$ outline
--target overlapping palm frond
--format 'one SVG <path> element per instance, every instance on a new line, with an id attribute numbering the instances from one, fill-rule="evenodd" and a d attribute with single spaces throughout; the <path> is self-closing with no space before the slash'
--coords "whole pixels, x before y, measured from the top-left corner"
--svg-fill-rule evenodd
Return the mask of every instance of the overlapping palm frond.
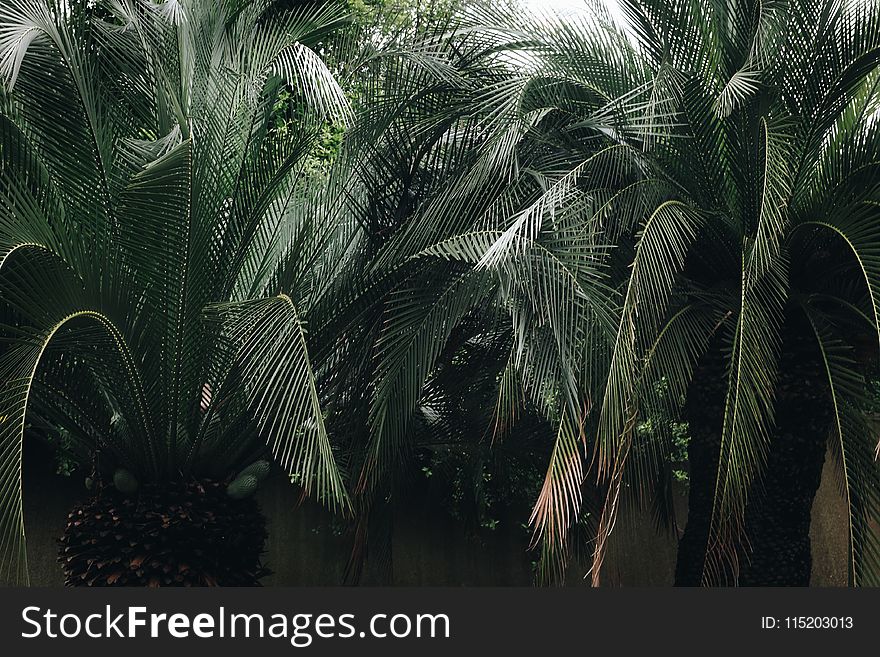
<path id="1" fill-rule="evenodd" d="M 866 395 L 852 314 L 880 340 L 878 113 L 880 12 L 872 2 L 624 0 L 625 30 L 597 2 L 569 21 L 532 17 L 482 2 L 361 42 L 331 69 L 317 53 L 345 19 L 332 7 L 279 12 L 269 2 L 117 0 L 105 3 L 9 0 L 0 17 L 0 285 L 4 338 L 0 478 L 2 562 L 18 580 L 24 577 L 20 466 L 24 419 L 29 411 L 66 428 L 84 445 L 98 445 L 141 476 L 160 478 L 227 471 L 251 452 L 258 436 L 295 480 L 330 507 L 358 512 L 358 542 L 415 453 L 443 433 L 455 444 L 505 445 L 544 432 L 546 473 L 531 516 L 543 574 L 560 577 L 574 536 L 590 531 L 593 582 L 600 583 L 605 547 L 629 490 L 643 507 L 665 498 L 671 436 L 636 430 L 653 414 L 678 419 L 698 365 L 711 348 L 725 364 L 709 542 L 701 558 L 704 584 L 731 581 L 743 551 L 746 515 L 772 446 L 779 360 L 790 316 L 806 317 L 835 409 L 831 440 L 850 505 L 852 582 L 872 583 L 880 569 L 870 527 L 878 512 L 870 432 L 859 416 Z M 317 174 L 308 164 L 323 129 L 346 126 L 338 154 Z M 283 131 L 269 118 L 288 97 L 291 125 Z M 489 405 L 456 419 L 467 394 Z M 844 262 L 833 277 L 815 275 L 833 256 Z M 587 522 L 584 505 L 604 501 Z"/>
<path id="2" fill-rule="evenodd" d="M 735 581 L 746 536 L 746 507 L 758 497 L 756 482 L 765 475 L 766 457 L 773 441 L 776 376 L 780 350 L 788 338 L 784 318 L 806 312 L 794 301 L 802 294 L 820 294 L 838 300 L 838 308 L 858 308 L 876 333 L 876 283 L 872 262 L 877 220 L 876 123 L 879 12 L 868 3 L 791 2 L 787 3 L 668 3 L 634 0 L 622 3 L 640 52 L 648 59 L 657 88 L 675 108 L 679 125 L 650 146 L 646 159 L 657 165 L 658 177 L 670 180 L 672 194 L 705 215 L 704 227 L 683 254 L 684 267 L 670 290 L 676 302 L 660 321 L 671 330 L 686 309 L 691 329 L 663 370 L 657 370 L 645 350 L 654 329 L 630 331 L 625 342 L 636 355 L 624 364 L 612 361 L 603 414 L 616 419 L 614 426 L 600 428 L 600 444 L 619 435 L 623 426 L 644 419 L 637 406 L 652 407 L 650 386 L 631 384 L 636 403 L 622 393 L 609 397 L 616 381 L 675 381 L 678 401 L 684 399 L 693 365 L 710 343 L 724 344 L 727 373 L 725 412 L 719 420 L 720 449 L 709 538 L 702 569 L 704 584 Z M 847 337 L 832 332 L 828 320 L 814 318 L 812 339 L 819 343 L 835 409 L 836 441 L 848 435 L 862 455 L 870 433 L 852 428 L 865 401 L 866 386 L 845 359 Z M 876 515 L 868 494 L 878 467 L 861 459 L 847 486 L 858 488 L 851 544 L 853 582 L 871 582 L 880 569 L 863 514 Z M 843 259 L 839 274 L 854 284 L 829 291 L 827 283 L 803 271 L 833 256 Z M 636 481 L 650 482 L 658 468 L 656 454 L 645 461 L 641 451 L 627 453 L 638 462 L 621 466 L 619 452 L 608 451 L 607 460 L 636 473 Z M 661 280 L 670 269 L 653 265 L 645 276 Z M 658 311 L 656 303 L 638 308 L 640 313 Z M 664 230 L 673 242 L 677 225 Z M 671 76 L 675 85 L 661 84 Z"/>

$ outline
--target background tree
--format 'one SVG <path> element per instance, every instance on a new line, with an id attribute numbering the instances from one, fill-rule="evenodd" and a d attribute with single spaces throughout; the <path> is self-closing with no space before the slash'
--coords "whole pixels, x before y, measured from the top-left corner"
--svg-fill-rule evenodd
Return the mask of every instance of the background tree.
<path id="1" fill-rule="evenodd" d="M 614 336 L 616 293 L 605 277 L 609 253 L 603 236 L 584 221 L 595 202 L 640 173 L 624 135 L 638 142 L 649 128 L 633 116 L 639 99 L 607 105 L 645 81 L 632 53 L 609 44 L 624 38 L 602 27 L 594 41 L 588 25 L 528 23 L 494 8 L 472 8 L 425 32 L 404 35 L 367 60 L 361 74 L 370 101 L 344 140 L 339 170 L 350 169 L 347 211 L 360 227 L 361 256 L 346 262 L 333 302 L 340 320 L 310 338 L 342 346 L 344 356 L 331 374 L 340 379 L 328 408 L 339 408 L 344 428 L 334 433 L 354 438 L 351 447 L 361 522 L 356 557 L 363 552 L 370 520 L 394 495 L 406 469 L 419 462 L 418 450 L 432 444 L 491 445 L 493 436 L 511 445 L 535 432 L 534 419 L 543 427 L 545 449 L 538 451 L 547 475 L 533 516 L 544 547 L 541 577 L 559 575 L 570 511 L 582 498 L 586 467 L 579 452 L 591 403 L 604 381 L 602 352 L 608 352 Z M 487 394 L 496 401 L 480 409 L 460 406 L 464 388 L 475 402 Z M 311 354 L 331 354 L 331 348 L 310 347 Z M 578 48 L 579 65 L 570 66 Z"/>

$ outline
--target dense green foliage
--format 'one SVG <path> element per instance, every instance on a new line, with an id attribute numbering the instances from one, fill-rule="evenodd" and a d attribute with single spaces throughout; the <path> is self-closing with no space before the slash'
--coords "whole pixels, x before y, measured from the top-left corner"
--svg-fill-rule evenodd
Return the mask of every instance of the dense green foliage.
<path id="1" fill-rule="evenodd" d="M 651 508 L 661 525 L 674 526 L 671 498 L 674 483 L 688 478 L 686 459 L 696 428 L 717 436 L 718 454 L 708 466 L 711 508 L 699 571 L 706 584 L 735 581 L 749 533 L 747 515 L 769 473 L 779 404 L 789 399 L 784 355 L 808 342 L 816 379 L 802 382 L 831 418 L 803 440 L 830 445 L 849 505 L 851 583 L 877 581 L 880 479 L 865 409 L 880 330 L 880 170 L 878 166 L 880 11 L 871 1 L 623 0 L 625 30 L 597 3 L 581 17 L 556 22 L 491 2 L 314 4 L 235 0 L 127 0 L 87 3 L 14 0 L 0 9 L 0 293 L 5 344 L 0 361 L 0 565 L 25 578 L 20 469 L 25 422 L 54 427 L 89 460 L 94 455 L 151 483 L 230 475 L 267 445 L 292 479 L 350 520 L 355 544 L 350 572 L 356 580 L 368 535 L 382 531 L 382 514 L 416 477 L 428 477 L 455 513 L 473 503 L 478 524 L 491 526 L 499 499 L 530 498 L 540 581 L 560 580 L 570 559 L 584 552 L 595 584 L 616 519 L 633 507 Z M 687 398 L 701 386 L 715 388 L 723 401 L 706 423 L 688 416 Z"/>
<path id="2" fill-rule="evenodd" d="M 102 12 L 62 2 L 6 2 L 0 10 L 0 61 L 4 78 L 0 122 L 0 252 L 5 348 L 0 365 L 4 422 L 0 431 L 2 566 L 16 580 L 26 577 L 20 477 L 21 442 L 28 411 L 65 430 L 86 454 L 98 450 L 108 467 L 123 466 L 145 481 L 159 481 L 193 475 L 223 477 L 267 443 L 281 464 L 330 505 L 346 505 L 347 496 L 325 431 L 296 302 L 271 280 L 271 258 L 289 223 L 284 220 L 299 178 L 327 118 L 344 119 L 349 107 L 332 74 L 308 46 L 345 23 L 338 11 L 318 9 L 263 18 L 264 3 L 101 3 Z M 286 81 L 301 98 L 299 128 L 286 140 L 275 139 L 267 119 Z M 290 277 L 309 268 L 311 262 L 303 258 L 285 271 Z"/>

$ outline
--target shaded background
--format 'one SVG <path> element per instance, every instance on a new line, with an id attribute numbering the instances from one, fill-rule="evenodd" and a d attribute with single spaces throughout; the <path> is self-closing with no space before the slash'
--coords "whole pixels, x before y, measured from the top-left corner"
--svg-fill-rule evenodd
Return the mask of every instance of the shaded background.
<path id="1" fill-rule="evenodd" d="M 527 518 L 502 518 L 495 529 L 466 530 L 462 522 L 427 507 L 428 500 L 416 492 L 395 503 L 391 532 L 391 559 L 382 564 L 368 563 L 363 573 L 362 584 L 412 586 L 525 586 L 533 584 L 533 554 L 528 552 L 528 535 L 519 524 Z M 351 540 L 322 508 L 310 502 L 297 507 L 298 493 L 282 476 L 275 475 L 262 485 L 257 495 L 268 521 L 269 536 L 265 561 L 275 573 L 263 581 L 267 585 L 340 585 L 350 553 Z M 63 532 L 67 513 L 75 501 L 88 497 L 80 476 L 67 477 L 56 474 L 54 460 L 37 447 L 26 449 L 24 468 L 24 499 L 30 577 L 32 586 L 63 586 L 63 576 L 57 558 L 57 540 Z M 612 537 L 603 572 L 603 583 L 610 586 L 672 586 L 677 544 L 675 536 L 656 533 L 649 517 L 621 521 Z M 836 487 L 830 458 L 826 458 L 821 486 L 813 503 L 811 532 L 813 559 L 812 586 L 846 586 L 847 528 L 845 499 Z M 683 527 L 687 510 L 686 491 L 676 494 L 678 523 Z M 580 571 L 572 567 L 567 578 L 568 585 L 587 585 Z"/>

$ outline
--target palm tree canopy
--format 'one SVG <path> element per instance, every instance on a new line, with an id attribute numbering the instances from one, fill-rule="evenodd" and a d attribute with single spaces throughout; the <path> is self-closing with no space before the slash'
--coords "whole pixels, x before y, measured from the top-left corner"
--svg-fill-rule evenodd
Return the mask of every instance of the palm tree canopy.
<path id="1" fill-rule="evenodd" d="M 607 459 L 611 487 L 605 513 L 612 519 L 627 468 L 638 485 L 646 485 L 645 450 L 636 450 L 633 463 L 627 460 L 634 443 L 631 419 L 665 401 L 657 398 L 657 378 L 663 377 L 666 404 L 679 405 L 691 382 L 694 365 L 715 335 L 720 339 L 727 366 L 726 398 L 704 583 L 716 583 L 735 570 L 746 506 L 764 468 L 773 435 L 778 365 L 787 316 L 805 317 L 822 360 L 834 414 L 832 448 L 850 506 L 850 578 L 853 583 L 872 583 L 878 578 L 877 536 L 870 526 L 880 515 L 878 470 L 872 456 L 874 438 L 864 418 L 865 372 L 857 367 L 853 339 L 866 332 L 880 338 L 877 307 L 878 274 L 873 253 L 878 238 L 880 179 L 878 164 L 878 89 L 880 54 L 880 12 L 874 2 L 695 3 L 632 1 L 621 3 L 641 54 L 652 70 L 652 103 L 645 109 L 674 108 L 676 125 L 645 149 L 657 182 L 651 186 L 653 209 L 636 223 L 639 232 L 599 424 L 599 454 Z M 601 536 L 594 560 L 601 564 Z"/>
<path id="2" fill-rule="evenodd" d="M 160 479 L 195 472 L 223 475 L 255 450 L 254 435 L 264 439 L 287 471 L 329 505 L 346 505 L 346 494 L 325 430 L 309 361 L 297 292 L 262 283 L 261 263 L 279 241 L 304 165 L 320 128 L 327 120 L 346 121 L 349 106 L 333 75 L 311 48 L 344 22 L 338 11 L 327 7 L 267 13 L 270 2 L 122 0 L 93 7 L 52 0 L 14 0 L 0 8 L 0 179 L 0 276 L 7 347 L 0 360 L 2 424 L 0 428 L 0 540 L 3 566 L 14 579 L 26 579 L 21 492 L 21 447 L 27 412 L 33 409 L 67 429 L 77 442 L 100 451 L 143 478 Z M 298 129 L 283 141 L 274 136 L 269 114 L 283 89 L 291 88 L 301 107 Z M 302 232 L 302 256 L 294 267 L 309 269 L 324 233 L 313 230 Z"/>

